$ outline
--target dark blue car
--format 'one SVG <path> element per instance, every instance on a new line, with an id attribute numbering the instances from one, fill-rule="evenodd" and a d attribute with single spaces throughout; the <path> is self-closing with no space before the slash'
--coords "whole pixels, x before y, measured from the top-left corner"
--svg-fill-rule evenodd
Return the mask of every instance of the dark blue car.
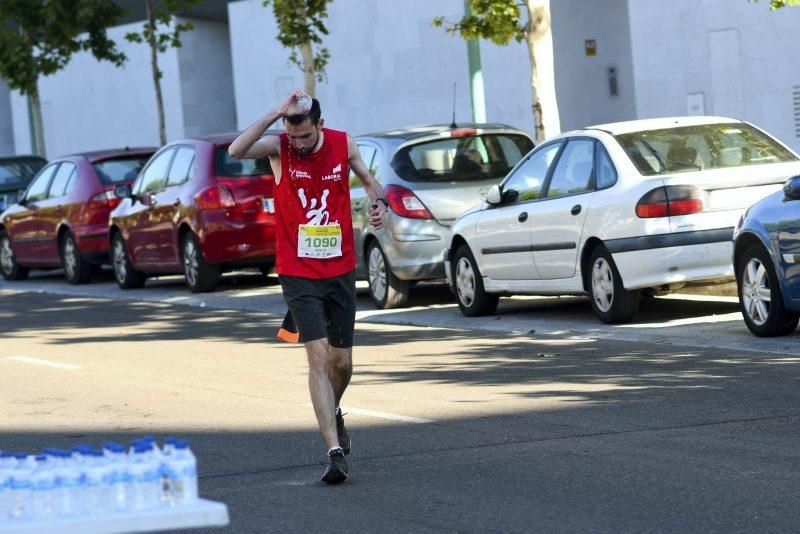
<path id="1" fill-rule="evenodd" d="M 782 191 L 774 193 L 757 202 L 745 212 L 734 232 L 734 249 L 733 262 L 735 269 L 740 306 L 746 325 L 754 335 L 764 337 L 785 335 L 794 331 L 800 319 L 800 175 L 787 180 Z"/>

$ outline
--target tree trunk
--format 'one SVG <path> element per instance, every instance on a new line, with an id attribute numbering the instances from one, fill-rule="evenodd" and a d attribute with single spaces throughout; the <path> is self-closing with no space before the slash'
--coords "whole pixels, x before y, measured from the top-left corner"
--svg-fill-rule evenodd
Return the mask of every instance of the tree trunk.
<path id="1" fill-rule="evenodd" d="M 528 11 L 529 19 L 525 32 L 525 37 L 531 64 L 531 84 L 533 96 L 533 109 L 535 124 L 536 141 L 540 141 L 549 136 L 557 135 L 561 131 L 555 87 L 554 62 L 550 12 L 550 0 L 524 0 Z"/>
<path id="2" fill-rule="evenodd" d="M 44 137 L 43 122 L 41 104 L 38 89 L 38 83 L 33 83 L 33 89 L 30 91 L 29 96 L 33 121 L 32 127 L 33 127 L 34 144 L 33 151 L 36 154 L 46 158 L 46 153 Z"/>
<path id="3" fill-rule="evenodd" d="M 147 17 L 150 30 L 148 39 L 151 53 L 151 61 L 152 73 L 156 95 L 159 131 L 159 139 L 162 146 L 166 144 L 165 121 L 163 101 L 160 81 L 161 75 L 158 65 L 157 47 L 155 31 L 156 28 L 152 6 L 152 0 L 146 0 Z"/>
<path id="4" fill-rule="evenodd" d="M 314 67 L 314 60 L 311 42 L 305 42 L 300 47 L 303 63 L 304 78 L 305 90 L 307 94 L 313 97 L 316 97 L 315 90 L 316 92 L 316 75 Z"/>

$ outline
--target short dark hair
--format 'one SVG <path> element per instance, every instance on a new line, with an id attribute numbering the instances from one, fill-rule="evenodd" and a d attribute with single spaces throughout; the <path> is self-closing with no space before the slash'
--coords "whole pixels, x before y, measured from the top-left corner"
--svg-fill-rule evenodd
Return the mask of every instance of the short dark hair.
<path id="1" fill-rule="evenodd" d="M 309 111 L 305 114 L 287 115 L 284 119 L 294 126 L 301 124 L 306 120 L 310 120 L 312 124 L 316 126 L 318 124 L 321 117 L 321 109 L 319 101 L 315 98 L 312 98 L 312 105 Z"/>

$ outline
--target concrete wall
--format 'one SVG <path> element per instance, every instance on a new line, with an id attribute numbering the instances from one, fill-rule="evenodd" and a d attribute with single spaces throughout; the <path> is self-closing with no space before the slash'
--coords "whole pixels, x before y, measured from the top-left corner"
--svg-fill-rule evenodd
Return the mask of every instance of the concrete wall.
<path id="1" fill-rule="evenodd" d="M 14 135 L 11 111 L 11 106 L 10 91 L 6 84 L 0 79 L 0 156 L 5 155 L 11 155 L 15 153 L 14 144 Z"/>
<path id="2" fill-rule="evenodd" d="M 328 126 L 358 133 L 418 124 L 450 123 L 453 111 L 453 84 L 456 84 L 456 119 L 460 122 L 472 121 L 466 43 L 431 25 L 431 20 L 438 14 L 455 21 L 463 14 L 463 0 L 384 2 L 357 0 L 338 0 L 330 5 L 328 27 L 331 34 L 324 39 L 332 57 L 327 68 L 328 82 L 318 84 L 317 92 Z M 276 41 L 276 26 L 271 10 L 263 7 L 261 0 L 229 3 L 229 18 L 238 126 L 243 129 L 281 102 L 292 88 L 303 86 L 302 71 L 288 61 L 290 53 Z M 481 50 L 488 120 L 507 123 L 532 132 L 531 95 L 529 87 L 530 68 L 525 46 L 517 43 L 501 47 L 482 42 Z"/>
<path id="3" fill-rule="evenodd" d="M 230 38 L 227 24 L 195 20 L 190 20 L 195 28 L 181 37 L 183 46 L 177 51 L 178 57 L 184 136 L 194 136 L 234 130 L 236 125 L 230 46 Z"/>
<path id="4" fill-rule="evenodd" d="M 590 125 L 636 118 L 634 78 L 629 26 L 627 0 L 604 0 L 600 2 L 588 2 L 584 0 L 551 0 L 557 92 L 562 130 L 569 130 Z M 615 69 L 617 95 L 611 94 L 609 69 Z M 586 40 L 592 40 L 595 44 L 595 55 L 587 55 Z"/>
<path id="5" fill-rule="evenodd" d="M 800 9 L 792 8 L 770 11 L 766 1 L 756 3 L 725 0 L 673 0 L 667 10 L 663 3 L 652 0 L 629 0 L 631 36 L 637 93 L 636 114 L 642 118 L 662 116 L 698 114 L 732 116 L 754 122 L 782 140 L 796 150 L 800 150 L 800 115 L 794 110 L 793 91 L 800 89 L 800 59 L 795 52 L 800 46 Z"/>

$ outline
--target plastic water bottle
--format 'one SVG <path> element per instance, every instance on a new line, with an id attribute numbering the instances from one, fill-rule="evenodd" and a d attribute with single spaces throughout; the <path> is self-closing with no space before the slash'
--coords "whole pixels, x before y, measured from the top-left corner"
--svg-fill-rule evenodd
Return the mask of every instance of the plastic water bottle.
<path id="1" fill-rule="evenodd" d="M 31 478 L 32 487 L 30 505 L 30 517 L 43 518 L 51 517 L 54 513 L 56 500 L 56 476 L 54 466 L 47 455 L 42 454 L 35 456 L 36 466 L 32 473 Z"/>
<path id="2" fill-rule="evenodd" d="M 160 502 L 161 487 L 160 474 L 160 465 L 153 455 L 152 446 L 145 443 L 135 444 L 129 470 L 132 480 L 132 491 L 130 507 L 137 510 L 154 507 Z"/>
<path id="3" fill-rule="evenodd" d="M 124 446 L 118 443 L 108 442 L 103 446 L 103 453 L 109 468 L 108 473 L 110 488 L 110 508 L 118 511 L 125 510 L 128 505 L 129 496 L 132 492 L 131 484 L 132 480 L 128 468 L 128 458 L 125 452 Z"/>
<path id="4" fill-rule="evenodd" d="M 4 521 L 11 516 L 12 499 L 11 498 L 11 490 L 9 485 L 12 471 L 17 463 L 13 453 L 4 450 L 0 454 L 0 521 Z"/>
<path id="5" fill-rule="evenodd" d="M 175 449 L 174 453 L 175 459 L 171 462 L 172 470 L 175 474 L 175 480 L 172 494 L 175 504 L 185 504 L 197 501 L 199 492 L 198 487 L 197 464 L 196 458 L 190 448 L 188 440 L 175 440 L 174 445 Z"/>
<path id="6" fill-rule="evenodd" d="M 10 513 L 11 517 L 16 519 L 27 518 L 31 516 L 30 504 L 32 489 L 32 474 L 35 468 L 35 458 L 30 456 L 25 453 L 15 453 L 16 464 L 11 473 L 9 484 L 12 504 L 11 502 Z"/>
<path id="7" fill-rule="evenodd" d="M 79 514 L 83 512 L 82 500 L 83 498 L 82 491 L 83 477 L 79 460 L 72 451 L 57 451 L 58 459 L 56 473 L 59 489 L 57 492 L 60 500 L 59 507 L 61 515 L 68 516 Z"/>
<path id="8" fill-rule="evenodd" d="M 84 499 L 85 510 L 90 514 L 101 514 L 107 511 L 112 505 L 112 499 L 110 473 L 111 471 L 105 461 L 103 453 L 98 450 L 90 450 L 84 454 L 84 487 L 85 501 Z"/>

